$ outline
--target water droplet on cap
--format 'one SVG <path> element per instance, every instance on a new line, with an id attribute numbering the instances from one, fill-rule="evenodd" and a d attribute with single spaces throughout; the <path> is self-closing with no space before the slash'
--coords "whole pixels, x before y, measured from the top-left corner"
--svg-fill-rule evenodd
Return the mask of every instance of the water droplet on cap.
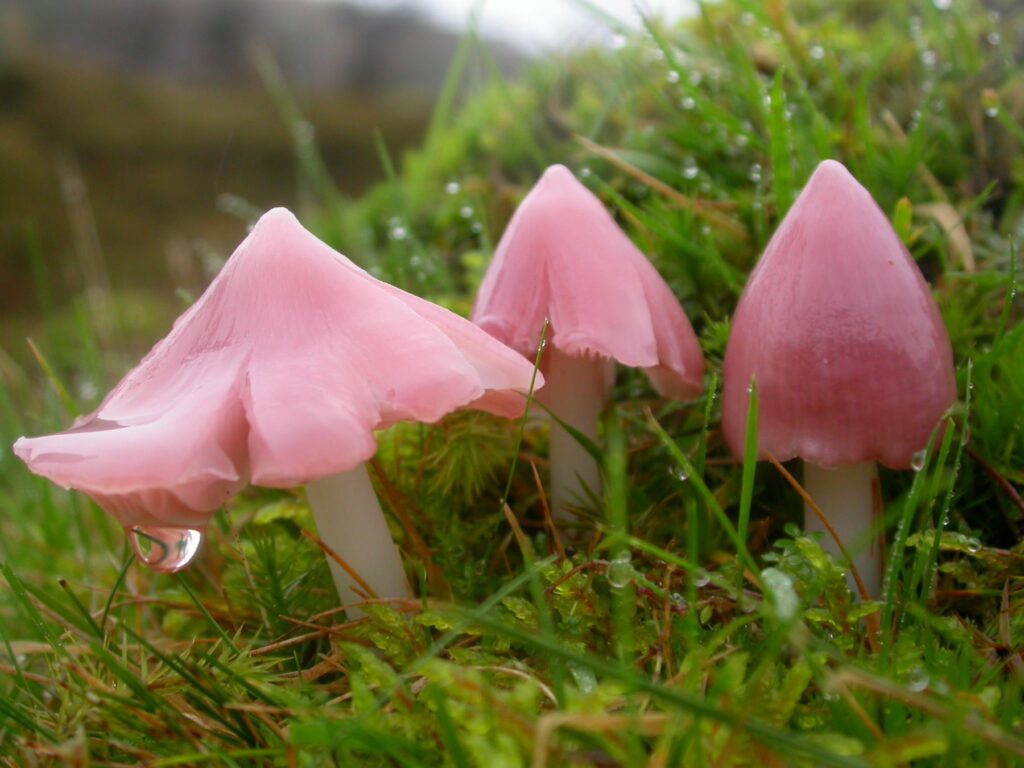
<path id="1" fill-rule="evenodd" d="M 202 539 L 202 532 L 194 529 L 170 527 L 148 527 L 136 526 L 126 530 L 131 545 L 136 555 L 142 563 L 154 571 L 166 573 L 176 572 L 188 566 L 198 552 Z"/>

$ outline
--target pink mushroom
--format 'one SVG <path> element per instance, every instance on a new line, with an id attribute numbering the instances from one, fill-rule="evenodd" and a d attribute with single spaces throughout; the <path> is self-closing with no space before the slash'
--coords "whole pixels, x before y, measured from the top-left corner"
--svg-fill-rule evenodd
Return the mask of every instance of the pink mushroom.
<path id="1" fill-rule="evenodd" d="M 871 596 L 878 594 L 881 576 L 880 532 L 873 518 L 876 462 L 895 469 L 909 468 L 956 395 L 950 341 L 921 272 L 871 196 L 840 163 L 829 160 L 821 163 L 780 225 L 750 277 L 735 312 L 724 363 L 723 429 L 734 455 L 742 456 L 750 381 L 756 379 L 759 403 L 759 450 L 781 460 L 804 458 L 804 487 L 824 512 L 849 550 Z M 823 532 L 823 525 L 807 510 L 805 529 Z M 835 555 L 841 552 L 828 534 L 822 544 Z"/>
<path id="2" fill-rule="evenodd" d="M 201 298 L 178 319 L 170 333 L 110 393 L 96 411 L 59 434 L 17 440 L 14 449 L 32 471 L 90 496 L 138 539 L 151 543 L 150 565 L 174 571 L 188 563 L 212 514 L 247 482 L 268 487 L 305 486 L 322 540 L 345 560 L 381 598 L 403 597 L 409 592 L 401 562 L 364 465 L 376 451 L 374 431 L 404 420 L 434 422 L 455 409 L 471 407 L 511 418 L 523 412 L 533 366 L 469 322 L 444 309 L 377 280 L 307 232 L 287 209 L 274 209 L 263 216 Z M 352 598 L 354 580 L 332 560 L 333 575 L 343 601 Z"/>
<path id="3" fill-rule="evenodd" d="M 592 440 L 596 438 L 598 417 L 610 393 L 614 361 L 644 369 L 656 389 L 666 397 L 691 398 L 702 390 L 703 356 L 692 328 L 674 295 L 647 259 L 625 235 L 599 201 L 565 166 L 553 165 L 519 205 L 502 238 L 479 291 L 471 319 L 490 334 L 532 359 L 537 352 L 545 319 L 550 323 L 542 364 L 547 383 L 539 398 L 557 417 Z M 550 450 L 552 507 L 561 519 L 567 519 L 569 509 L 585 489 L 600 493 L 598 464 L 580 443 L 556 424 L 552 425 Z"/>

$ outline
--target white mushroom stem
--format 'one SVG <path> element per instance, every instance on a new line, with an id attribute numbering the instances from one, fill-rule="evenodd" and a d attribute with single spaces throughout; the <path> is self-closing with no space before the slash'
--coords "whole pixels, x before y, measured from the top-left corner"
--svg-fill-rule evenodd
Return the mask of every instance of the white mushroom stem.
<path id="1" fill-rule="evenodd" d="M 598 420 L 609 395 L 611 360 L 593 357 L 572 357 L 550 346 L 546 353 L 545 385 L 541 391 L 544 403 L 555 416 L 591 440 L 597 442 Z M 550 457 L 551 477 L 550 506 L 555 519 L 562 522 L 572 521 L 571 509 L 585 504 L 588 498 L 588 491 L 601 498 L 601 479 L 597 461 L 575 437 L 552 420 L 550 436 Z"/>
<path id="2" fill-rule="evenodd" d="M 306 485 L 306 495 L 313 514 L 321 541 L 332 550 L 382 599 L 406 598 L 411 595 L 398 548 L 394 542 L 365 465 L 360 465 L 351 470 L 326 477 Z M 331 572 L 343 606 L 363 601 L 360 593 L 366 592 L 353 577 L 332 558 L 328 557 Z M 357 608 L 347 608 L 348 618 L 357 618 L 365 614 Z"/>
<path id="3" fill-rule="evenodd" d="M 871 462 L 826 469 L 804 462 L 804 488 L 827 518 L 855 565 L 870 598 L 877 598 L 880 594 L 882 575 L 881 530 L 876 521 L 875 502 L 878 477 L 876 464 Z M 824 549 L 841 561 L 845 559 L 836 541 L 815 513 L 805 504 L 805 531 L 824 533 L 821 542 Z M 857 590 L 852 575 L 848 572 L 847 579 L 852 589 Z"/>

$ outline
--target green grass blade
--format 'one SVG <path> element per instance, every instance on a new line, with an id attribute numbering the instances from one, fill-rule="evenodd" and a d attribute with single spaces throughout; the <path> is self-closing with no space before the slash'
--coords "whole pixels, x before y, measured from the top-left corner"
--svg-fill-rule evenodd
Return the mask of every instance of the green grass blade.
<path id="1" fill-rule="evenodd" d="M 759 569 L 747 550 L 746 544 L 739 536 L 735 527 L 725 514 L 714 495 L 707 486 L 702 478 L 697 475 L 691 462 L 658 422 L 652 414 L 648 414 L 648 423 L 651 429 L 655 433 L 705 501 L 719 524 L 733 544 L 740 560 L 755 580 L 760 581 Z"/>
<path id="2" fill-rule="evenodd" d="M 792 161 L 793 153 L 792 140 L 784 87 L 785 69 L 780 69 L 775 76 L 770 95 L 769 116 L 769 130 L 773 177 L 773 186 L 777 217 L 781 220 L 789 209 L 794 199 L 794 186 Z"/>

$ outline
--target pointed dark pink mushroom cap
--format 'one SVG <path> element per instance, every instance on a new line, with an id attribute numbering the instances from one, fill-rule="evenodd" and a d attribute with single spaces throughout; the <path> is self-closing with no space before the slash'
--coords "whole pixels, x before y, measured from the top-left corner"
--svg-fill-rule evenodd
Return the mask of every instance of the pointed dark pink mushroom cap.
<path id="1" fill-rule="evenodd" d="M 724 363 L 723 430 L 734 455 L 742 457 L 749 383 L 756 376 L 759 402 L 759 448 L 781 460 L 799 457 L 825 468 L 874 461 L 892 468 L 909 468 L 914 453 L 923 449 L 945 410 L 955 401 L 956 391 L 951 348 L 941 317 L 918 267 L 867 190 L 837 161 L 822 162 L 784 219 L 750 277 L 735 313 Z"/>
<path id="2" fill-rule="evenodd" d="M 406 419 L 433 423 L 455 409 L 470 407 L 506 416 L 522 414 L 533 371 L 528 362 L 462 317 L 375 279 L 305 230 L 288 210 L 276 209 L 263 216 L 201 298 L 177 320 L 171 332 L 120 382 L 95 412 L 62 433 L 18 440 L 14 451 L 36 472 L 64 487 L 82 490 L 125 525 L 198 527 L 247 481 L 263 486 L 290 487 L 352 468 L 372 457 L 376 449 L 374 431 Z"/>
<path id="3" fill-rule="evenodd" d="M 625 365 L 644 369 L 657 389 L 665 396 L 691 397 L 702 389 L 703 357 L 693 329 L 673 293 L 648 260 L 625 235 L 596 196 L 583 186 L 566 167 L 552 165 L 520 204 L 500 242 L 476 299 L 472 320 L 495 337 L 531 358 L 535 355 L 545 318 L 549 319 L 548 343 L 570 356 L 599 356 L 614 359 Z"/>

